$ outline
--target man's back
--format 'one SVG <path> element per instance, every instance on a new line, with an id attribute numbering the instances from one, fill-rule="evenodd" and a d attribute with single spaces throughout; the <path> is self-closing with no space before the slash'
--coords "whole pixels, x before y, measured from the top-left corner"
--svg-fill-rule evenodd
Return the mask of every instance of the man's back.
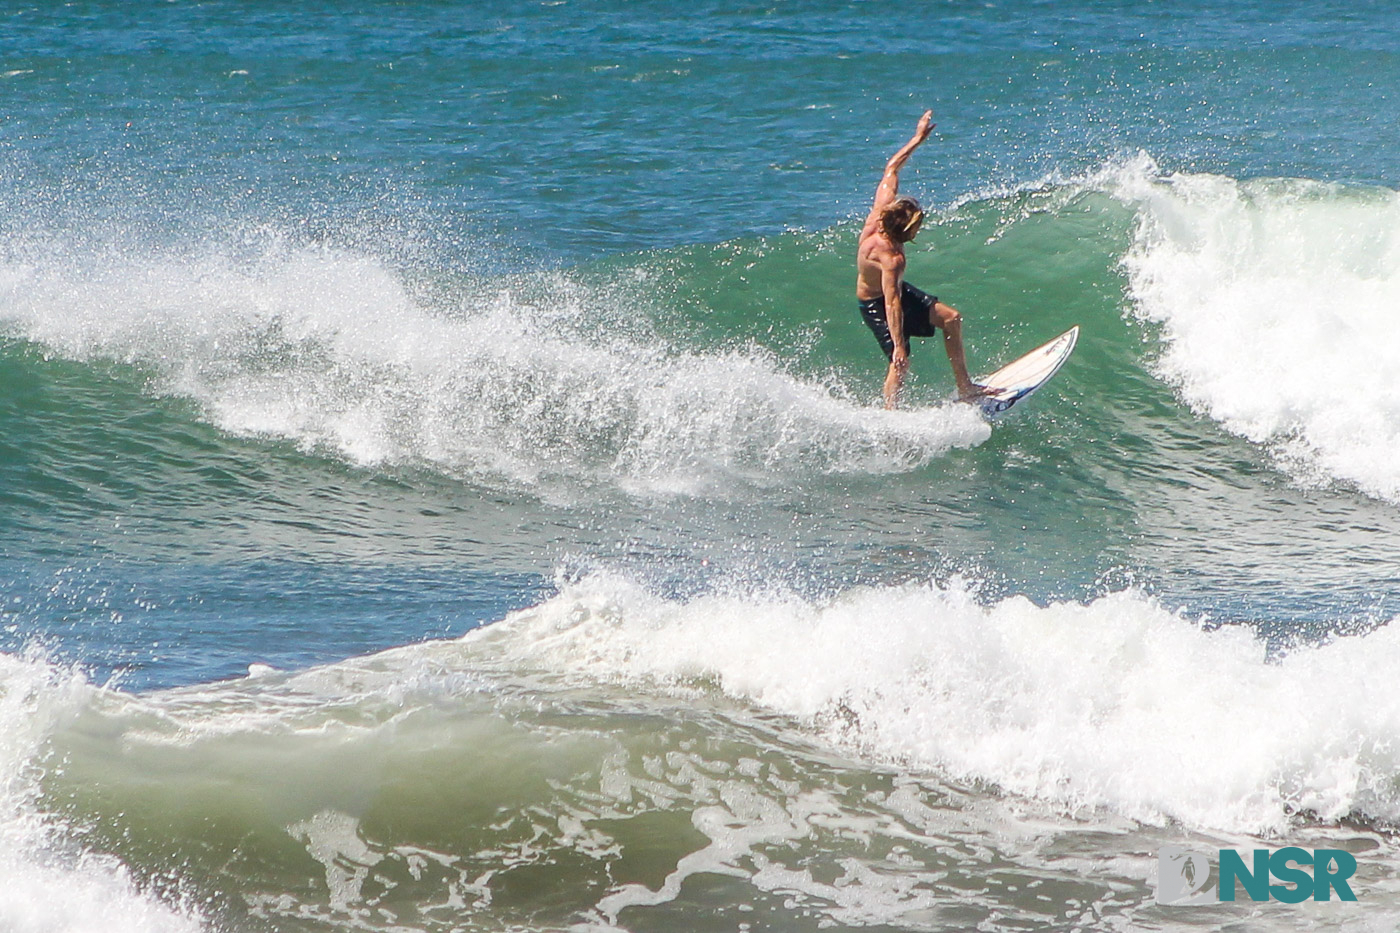
<path id="1" fill-rule="evenodd" d="M 897 280 L 902 278 L 905 266 L 905 258 L 902 244 L 893 243 L 881 234 L 877 214 L 872 212 L 861 233 L 857 251 L 858 278 L 856 292 L 858 300 L 870 300 L 883 296 L 883 271 L 887 268 L 897 276 Z"/>

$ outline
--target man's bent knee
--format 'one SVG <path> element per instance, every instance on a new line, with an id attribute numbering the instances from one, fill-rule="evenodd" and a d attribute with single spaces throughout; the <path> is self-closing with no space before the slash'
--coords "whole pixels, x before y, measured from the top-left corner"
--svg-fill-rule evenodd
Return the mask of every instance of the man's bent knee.
<path id="1" fill-rule="evenodd" d="M 949 326 L 959 323 L 962 316 L 956 309 L 941 302 L 937 302 L 934 306 L 933 311 L 933 322 L 937 327 L 945 329 Z"/>

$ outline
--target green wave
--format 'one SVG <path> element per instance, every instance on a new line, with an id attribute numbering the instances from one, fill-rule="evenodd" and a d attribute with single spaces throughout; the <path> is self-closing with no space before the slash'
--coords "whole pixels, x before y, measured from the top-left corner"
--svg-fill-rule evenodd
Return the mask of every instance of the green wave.
<path id="1" fill-rule="evenodd" d="M 53 271 L 45 286 L 63 311 L 68 293 L 107 287 L 108 317 L 72 332 L 16 323 L 0 349 L 0 384 L 10 386 L 0 417 L 6 445 L 3 505 L 21 547 L 100 539 L 112 546 L 214 555 L 401 553 L 429 561 L 467 547 L 484 560 L 548 567 L 564 542 L 588 555 L 635 534 L 659 555 L 696 537 L 743 550 L 751 540 L 784 564 L 823 554 L 820 577 L 850 578 L 873 534 L 907 567 L 944 564 L 1058 595 L 1086 592 L 1110 574 L 1139 574 L 1250 616 L 1254 593 L 1307 592 L 1297 611 L 1371 605 L 1375 586 L 1352 568 L 1356 547 L 1396 556 L 1400 525 L 1390 509 L 1340 486 L 1309 490 L 1281 475 L 1267 445 L 1250 444 L 1188 408 L 1155 372 L 1160 326 L 1139 321 L 1123 261 L 1141 237 L 1142 208 L 1099 187 L 1074 182 L 971 198 L 940 213 L 910 253 L 908 278 L 963 311 L 972 371 L 988 371 L 1073 325 L 1082 327 L 1078 350 L 1051 385 L 988 436 L 959 421 L 947 365 L 935 340 L 917 346 L 906 415 L 878 411 L 883 359 L 857 315 L 852 294 L 856 225 L 621 256 L 505 281 L 464 281 L 440 270 L 394 270 L 366 256 L 294 249 L 231 271 L 228 263 L 133 260 L 129 273 Z"/>
<path id="2" fill-rule="evenodd" d="M 940 215 L 909 250 L 907 279 L 962 311 L 969 336 L 969 366 L 985 372 L 1078 323 L 1084 327 L 1090 353 L 1108 353 L 1117 361 L 1130 362 L 1134 381 L 1142 383 L 1141 334 L 1123 324 L 1124 276 L 1118 265 L 1131 243 L 1135 212 L 1108 196 L 1076 186 L 1047 188 L 970 201 Z M 859 225 L 849 222 L 826 230 L 674 249 L 637 257 L 620 257 L 579 271 L 595 288 L 618 282 L 654 307 L 656 328 L 672 343 L 706 350 L 746 343 L 769 350 L 810 375 L 839 372 L 847 389 L 874 395 L 884 372 L 878 348 L 855 310 L 853 261 Z M 914 394 L 915 401 L 939 402 L 952 387 L 940 349 L 931 340 L 917 351 L 915 372 L 925 386 Z M 1077 383 L 1093 387 L 1096 367 L 1075 366 Z"/>

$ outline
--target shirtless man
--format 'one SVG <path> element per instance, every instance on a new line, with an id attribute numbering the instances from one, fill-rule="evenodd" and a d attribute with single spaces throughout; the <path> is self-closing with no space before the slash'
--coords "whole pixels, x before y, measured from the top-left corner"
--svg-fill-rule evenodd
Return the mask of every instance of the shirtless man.
<path id="1" fill-rule="evenodd" d="M 927 139 L 932 129 L 931 111 L 924 112 L 910 141 L 889 159 L 870 212 L 861 231 L 857 255 L 858 276 L 856 293 L 863 319 L 875 335 L 891 364 L 883 388 L 886 409 L 895 409 L 908 367 L 909 336 L 933 336 L 940 328 L 961 401 L 980 396 L 982 388 L 971 381 L 966 368 L 959 311 L 903 281 L 906 264 L 904 244 L 914 239 L 925 216 L 916 199 L 898 197 L 898 173 L 916 148 Z"/>

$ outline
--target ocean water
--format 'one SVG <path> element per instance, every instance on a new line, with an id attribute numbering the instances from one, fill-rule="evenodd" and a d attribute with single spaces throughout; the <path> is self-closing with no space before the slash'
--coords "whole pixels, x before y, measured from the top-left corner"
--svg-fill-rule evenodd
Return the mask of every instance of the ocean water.
<path id="1" fill-rule="evenodd" d="M 889 930 L 1396 929 L 1400 916 L 1400 579 L 1400 15 L 1384 3 L 797 3 L 673 2 L 130 3 L 0 4 L 0 931 Z M 905 409 L 881 411 L 882 357 L 853 308 L 853 246 L 883 164 L 928 107 L 939 125 L 903 175 L 931 216 L 909 257 L 908 279 L 962 310 L 974 374 L 1079 324 L 1079 349 L 1050 386 L 994 427 L 949 400 L 953 382 L 936 340 L 917 344 Z M 1153 898 L 1159 849 L 1341 848 L 1356 856 L 1355 902 L 1160 907 Z"/>

